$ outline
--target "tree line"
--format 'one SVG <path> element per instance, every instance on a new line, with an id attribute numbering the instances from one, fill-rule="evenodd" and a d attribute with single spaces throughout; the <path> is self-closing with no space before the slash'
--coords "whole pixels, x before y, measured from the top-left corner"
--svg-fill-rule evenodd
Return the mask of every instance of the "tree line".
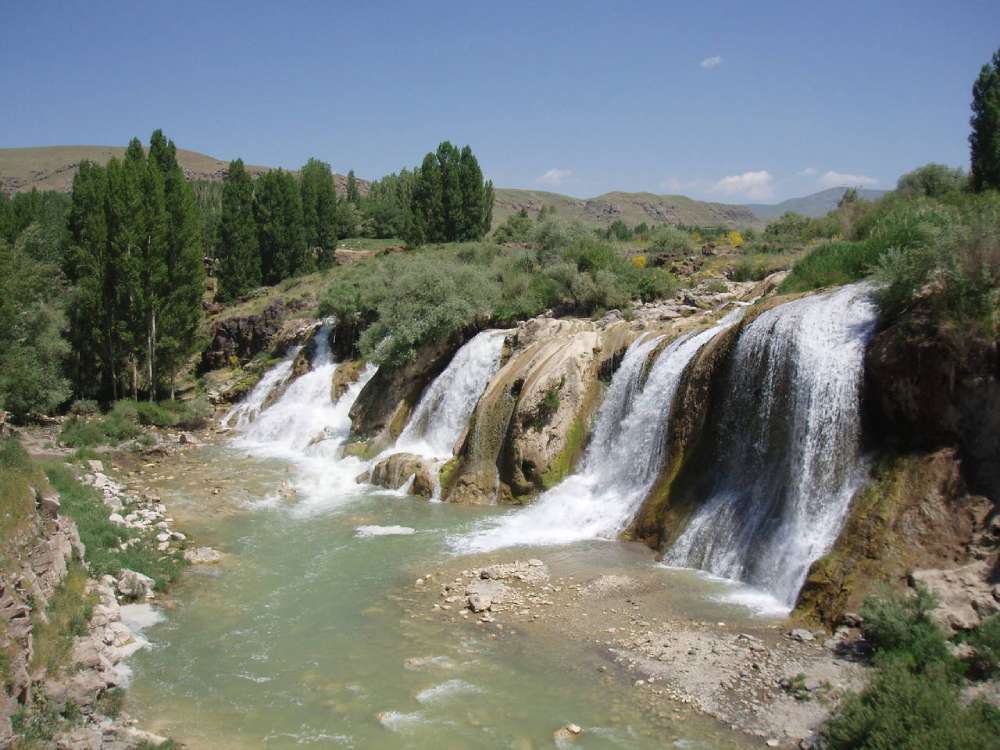
<path id="1" fill-rule="evenodd" d="M 241 159 L 231 162 L 218 199 L 217 243 L 215 249 L 219 281 L 218 296 L 223 301 L 238 297 L 263 284 L 275 284 L 287 277 L 332 265 L 337 241 L 345 237 L 401 238 L 410 245 L 482 239 L 492 222 L 493 184 L 484 180 L 478 161 L 469 146 L 460 149 L 445 141 L 433 152 L 427 154 L 419 168 L 397 172 L 372 183 L 364 197 L 352 169 L 347 175 L 344 198 L 338 198 L 331 166 L 313 158 L 296 175 L 278 168 L 253 179 Z"/>

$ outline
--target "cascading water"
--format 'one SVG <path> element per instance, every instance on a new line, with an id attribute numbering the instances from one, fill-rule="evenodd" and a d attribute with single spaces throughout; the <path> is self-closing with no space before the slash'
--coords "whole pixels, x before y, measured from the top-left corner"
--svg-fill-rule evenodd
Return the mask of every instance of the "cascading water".
<path id="1" fill-rule="evenodd" d="M 509 331 L 503 330 L 488 330 L 478 334 L 459 349 L 447 367 L 426 390 L 391 452 L 409 452 L 432 459 L 451 459 L 455 446 L 485 388 L 498 369 L 504 341 Z"/>
<path id="2" fill-rule="evenodd" d="M 614 538 L 629 522 L 654 483 L 666 450 L 666 435 L 674 396 L 685 368 L 701 347 L 722 331 L 734 325 L 744 313 L 739 307 L 716 325 L 699 333 L 685 335 L 672 342 L 660 352 L 643 382 L 648 358 L 663 338 L 641 338 L 630 346 L 613 378 L 597 416 L 593 437 L 584 455 L 581 470 L 541 496 L 530 508 L 507 515 L 492 527 L 455 540 L 454 545 L 461 551 L 486 551 L 509 546 L 533 544 L 559 544 L 594 538 Z"/>
<path id="3" fill-rule="evenodd" d="M 705 468 L 715 480 L 714 489 L 664 558 L 668 565 L 698 568 L 764 589 L 789 606 L 793 605 L 810 565 L 828 550 L 840 532 L 851 498 L 864 480 L 867 468 L 861 454 L 860 393 L 864 347 L 874 328 L 877 314 L 867 286 L 857 285 L 780 305 L 760 315 L 742 332 L 735 350 L 713 466 Z"/>
<path id="4" fill-rule="evenodd" d="M 288 354 L 284 360 L 266 372 L 262 378 L 242 401 L 234 405 L 221 420 L 221 424 L 226 427 L 242 428 L 254 420 L 260 413 L 265 402 L 274 389 L 285 383 L 291 372 L 295 358 L 302 347 L 294 347 Z"/>
<path id="5" fill-rule="evenodd" d="M 363 468 L 361 462 L 352 457 L 340 457 L 340 450 L 350 431 L 349 409 L 366 383 L 377 369 L 370 365 L 335 403 L 331 397 L 331 387 L 336 366 L 329 345 L 330 324 L 324 324 L 316 335 L 312 369 L 292 382 L 274 403 L 259 413 L 256 419 L 245 426 L 232 444 L 260 457 L 281 459 L 296 465 L 299 470 L 292 482 L 301 493 L 313 502 L 357 492 L 354 478 Z M 286 366 L 283 361 L 275 370 Z"/>

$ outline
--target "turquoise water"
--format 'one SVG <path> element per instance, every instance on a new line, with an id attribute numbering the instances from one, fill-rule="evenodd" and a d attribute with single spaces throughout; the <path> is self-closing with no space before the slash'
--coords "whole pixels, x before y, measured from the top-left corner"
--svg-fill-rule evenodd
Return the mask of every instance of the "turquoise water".
<path id="1" fill-rule="evenodd" d="M 273 494 L 290 472 L 287 463 L 247 458 L 230 449 L 211 448 L 178 465 L 158 488 L 183 528 L 227 554 L 223 566 L 192 570 L 173 594 L 177 605 L 166 611 L 166 619 L 146 632 L 154 647 L 135 656 L 128 709 L 147 728 L 198 748 L 352 747 L 357 748 L 553 748 L 553 730 L 572 721 L 585 729 L 571 746 L 583 748 L 738 748 L 740 741 L 711 722 L 689 716 L 675 723 L 642 714 L 629 698 L 628 677 L 597 670 L 608 663 L 595 646 L 536 635 L 514 635 L 463 622 L 446 622 L 428 611 L 429 603 L 413 595 L 413 580 L 452 558 L 446 537 L 466 532 L 494 511 L 427 502 L 399 496 L 361 493 L 311 503 L 307 497 L 284 501 Z M 534 551 L 553 566 L 598 574 L 620 554 L 648 562 L 622 545 L 606 543 Z M 410 535 L 358 536 L 358 526 L 397 526 L 415 529 Z M 723 605 L 705 603 L 701 616 L 716 617 Z"/>

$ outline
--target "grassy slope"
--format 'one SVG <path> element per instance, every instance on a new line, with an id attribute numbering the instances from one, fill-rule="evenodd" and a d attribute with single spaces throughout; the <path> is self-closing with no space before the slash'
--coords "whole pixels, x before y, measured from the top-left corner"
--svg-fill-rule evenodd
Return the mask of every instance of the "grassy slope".
<path id="1" fill-rule="evenodd" d="M 555 206 L 559 217 L 564 220 L 575 220 L 592 226 L 606 226 L 618 218 L 631 226 L 643 222 L 659 224 L 666 223 L 692 225 L 722 225 L 741 228 L 762 225 L 756 216 L 744 206 L 698 201 L 684 196 L 643 193 L 611 192 L 594 198 L 584 199 L 543 191 L 497 188 L 494 210 L 494 227 L 502 222 L 509 216 L 524 207 L 532 217 L 544 206 Z"/>

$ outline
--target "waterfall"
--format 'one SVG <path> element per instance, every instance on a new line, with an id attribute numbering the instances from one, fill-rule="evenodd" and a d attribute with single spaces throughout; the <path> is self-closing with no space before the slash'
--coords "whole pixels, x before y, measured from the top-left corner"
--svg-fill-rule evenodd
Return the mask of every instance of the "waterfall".
<path id="1" fill-rule="evenodd" d="M 667 564 L 701 569 L 762 588 L 791 607 L 811 564 L 828 550 L 840 532 L 851 498 L 866 476 L 866 464 L 861 454 L 860 395 L 864 347 L 876 323 L 876 311 L 865 285 L 856 285 L 790 302 L 766 311 L 744 329 L 736 346 L 713 461 L 704 469 L 713 479 L 709 495 L 664 558 Z"/>
<path id="2" fill-rule="evenodd" d="M 501 330 L 490 330 L 479 333 L 458 350 L 445 370 L 434 380 L 421 397 L 410 419 L 391 452 L 409 452 L 435 460 L 452 458 L 455 447 L 480 397 L 498 369 L 504 341 L 509 331 Z"/>
<path id="3" fill-rule="evenodd" d="M 302 347 L 294 347 L 280 363 L 267 371 L 261 379 L 244 399 L 233 406 L 221 420 L 221 424 L 226 427 L 242 428 L 255 419 L 259 414 L 265 401 L 274 389 L 285 383 L 291 372 L 295 358 Z"/>
<path id="4" fill-rule="evenodd" d="M 649 357 L 662 342 L 662 337 L 641 337 L 630 346 L 613 378 L 597 415 L 593 436 L 586 450 L 579 471 L 539 497 L 531 507 L 503 516 L 494 526 L 453 541 L 459 551 L 486 551 L 509 546 L 532 544 L 559 544 L 594 538 L 615 538 L 631 520 L 654 483 L 666 450 L 666 437 L 673 398 L 685 368 L 702 346 L 738 321 L 744 310 L 739 307 L 713 327 L 698 333 L 687 334 L 673 341 L 659 353 L 643 381 Z"/>
<path id="5" fill-rule="evenodd" d="M 349 411 L 365 383 L 373 376 L 376 367 L 368 366 L 360 378 L 335 402 L 331 396 L 333 376 L 337 366 L 329 346 L 330 324 L 324 324 L 316 334 L 312 369 L 292 382 L 275 402 L 259 413 L 255 420 L 244 425 L 239 436 L 232 441 L 233 446 L 262 457 L 280 459 L 296 465 L 299 469 L 293 483 L 308 498 L 318 501 L 356 493 L 354 478 L 364 466 L 354 457 L 341 457 L 341 448 L 349 435 L 351 426 Z M 273 370 L 285 367 L 284 361 Z M 275 375 L 275 382 L 281 382 L 279 375 Z"/>

